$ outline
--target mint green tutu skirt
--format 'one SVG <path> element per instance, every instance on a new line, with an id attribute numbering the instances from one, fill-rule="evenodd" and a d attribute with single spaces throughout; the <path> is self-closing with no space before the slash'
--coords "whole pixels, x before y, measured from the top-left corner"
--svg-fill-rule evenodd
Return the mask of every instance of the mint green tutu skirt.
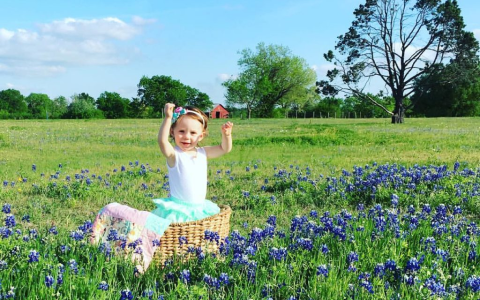
<path id="1" fill-rule="evenodd" d="M 150 212 L 159 217 L 176 223 L 181 222 L 196 221 L 216 214 L 220 212 L 220 209 L 217 204 L 214 203 L 209 200 L 205 200 L 201 202 L 197 203 L 187 202 L 174 197 L 170 197 L 168 198 L 163 198 L 153 199 L 154 204 L 158 207 Z"/>

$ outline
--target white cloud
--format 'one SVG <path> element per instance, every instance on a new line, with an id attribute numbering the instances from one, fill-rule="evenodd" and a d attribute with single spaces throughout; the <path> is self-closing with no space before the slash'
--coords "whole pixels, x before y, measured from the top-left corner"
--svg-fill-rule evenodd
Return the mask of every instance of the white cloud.
<path id="1" fill-rule="evenodd" d="M 158 20 L 154 19 L 145 19 L 138 16 L 134 16 L 132 19 L 133 24 L 141 26 L 146 25 L 152 24 L 156 22 Z"/>
<path id="2" fill-rule="evenodd" d="M 222 74 L 218 74 L 216 78 L 216 81 L 221 83 L 231 78 L 235 79 L 239 76 L 235 75 L 231 75 L 224 73 L 220 73 Z"/>
<path id="3" fill-rule="evenodd" d="M 155 21 L 134 17 L 131 24 L 124 22 L 117 18 L 111 18 L 84 20 L 68 18 L 46 24 L 37 24 L 38 31 L 31 31 L 20 29 L 13 31 L 0 28 L 0 69 L 0 73 L 15 74 L 25 76 L 47 76 L 65 72 L 70 66 L 124 64 L 129 62 L 127 57 L 138 52 L 138 48 L 134 46 L 120 46 L 119 42 L 126 43 L 141 33 L 144 25 Z"/>
<path id="4" fill-rule="evenodd" d="M 82 39 L 103 40 L 107 39 L 124 40 L 130 39 L 139 33 L 140 29 L 139 27 L 133 26 L 126 23 L 117 18 L 113 18 L 85 20 L 81 20 L 69 18 L 59 21 L 55 21 L 49 24 L 39 24 L 38 27 L 43 34 L 49 34 L 64 38 L 75 39 Z"/>
<path id="5" fill-rule="evenodd" d="M 7 29 L 1 28 L 0 29 L 0 42 L 6 41 L 13 37 L 14 33 L 14 32 L 6 30 Z"/>

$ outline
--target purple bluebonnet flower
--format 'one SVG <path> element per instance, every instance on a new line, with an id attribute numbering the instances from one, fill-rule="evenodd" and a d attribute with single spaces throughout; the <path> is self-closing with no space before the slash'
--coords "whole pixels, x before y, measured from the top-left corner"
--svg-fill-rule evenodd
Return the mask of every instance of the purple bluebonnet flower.
<path id="1" fill-rule="evenodd" d="M 473 275 L 469 277 L 466 282 L 466 286 L 467 290 L 468 288 L 472 290 L 474 292 L 479 292 L 480 290 L 480 277 L 476 275 Z"/>
<path id="2" fill-rule="evenodd" d="M 155 238 L 152 242 L 153 247 L 161 246 L 160 245 L 160 240 L 156 239 Z"/>
<path id="3" fill-rule="evenodd" d="M 274 215 L 270 215 L 267 220 L 267 223 L 275 227 L 276 225 L 277 217 Z"/>
<path id="4" fill-rule="evenodd" d="M 297 242 L 300 247 L 305 250 L 310 251 L 313 249 L 313 243 L 311 239 L 307 238 L 301 238 L 297 239 Z"/>
<path id="5" fill-rule="evenodd" d="M 112 251 L 111 244 L 107 242 L 102 242 L 98 247 L 100 253 L 102 253 L 106 256 L 104 257 L 110 257 L 113 255 Z"/>
<path id="6" fill-rule="evenodd" d="M 154 291 L 150 289 L 146 289 L 144 292 L 143 290 L 142 297 L 150 299 L 152 299 L 154 292 Z"/>
<path id="7" fill-rule="evenodd" d="M 477 257 L 477 252 L 474 250 L 470 250 L 472 251 L 469 251 L 468 257 L 469 261 L 474 261 Z"/>
<path id="8" fill-rule="evenodd" d="M 71 248 L 67 245 L 61 245 L 60 247 L 60 251 L 63 253 L 65 253 Z"/>
<path id="9" fill-rule="evenodd" d="M 407 272 L 413 272 L 413 273 L 419 270 L 420 268 L 420 262 L 414 257 L 407 262 L 406 269 Z"/>
<path id="10" fill-rule="evenodd" d="M 50 275 L 46 275 L 45 278 L 44 282 L 46 287 L 50 288 L 51 287 L 52 287 L 54 282 L 54 278 Z"/>
<path id="11" fill-rule="evenodd" d="M 270 198 L 270 200 L 272 204 L 276 204 L 276 198 L 273 194 Z"/>
<path id="12" fill-rule="evenodd" d="M 109 289 L 109 286 L 107 282 L 105 281 L 101 281 L 98 286 L 97 289 L 101 290 L 106 291 Z"/>
<path id="13" fill-rule="evenodd" d="M 117 241 L 119 237 L 118 234 L 117 230 L 112 228 L 111 228 L 107 236 L 107 241 Z"/>
<path id="14" fill-rule="evenodd" d="M 70 259 L 69 264 L 70 269 L 74 274 L 78 274 L 78 265 L 76 261 L 74 260 L 76 259 Z"/>
<path id="15" fill-rule="evenodd" d="M 441 249 L 437 249 L 436 252 L 437 256 L 441 257 L 444 262 L 446 262 L 448 259 L 450 255 L 448 251 Z"/>
<path id="16" fill-rule="evenodd" d="M 76 231 L 71 231 L 70 233 L 70 237 L 75 240 L 78 241 L 79 241 L 83 240 L 84 236 L 84 233 L 80 230 L 74 230 Z"/>
<path id="17" fill-rule="evenodd" d="M 6 261 L 2 260 L 0 260 L 0 271 L 5 270 L 8 268 L 8 263 Z"/>
<path id="18" fill-rule="evenodd" d="M 275 260 L 282 260 L 286 259 L 288 252 L 286 248 L 282 247 L 279 248 L 273 247 L 270 249 L 269 256 Z"/>
<path id="19" fill-rule="evenodd" d="M 90 220 L 85 220 L 83 224 L 78 227 L 78 229 L 85 233 L 87 233 L 92 232 L 93 224 Z"/>
<path id="20" fill-rule="evenodd" d="M 328 251 L 328 246 L 324 244 L 322 246 L 322 252 L 323 254 L 327 254 L 329 250 Z"/>
<path id="21" fill-rule="evenodd" d="M 32 164 L 32 171 L 36 171 L 37 168 L 35 164 Z"/>
<path id="22" fill-rule="evenodd" d="M 255 261 L 251 261 L 248 263 L 247 270 L 247 277 L 250 283 L 255 283 L 256 277 L 257 264 Z"/>
<path id="23" fill-rule="evenodd" d="M 128 288 L 126 289 L 125 289 L 121 291 L 121 295 L 120 300 L 132 300 L 134 298 L 132 293 Z"/>
<path id="24" fill-rule="evenodd" d="M 179 277 L 182 282 L 186 284 L 188 284 L 190 281 L 190 277 L 191 275 L 189 270 L 185 269 L 184 270 L 180 272 L 180 276 Z"/>
<path id="25" fill-rule="evenodd" d="M 391 197 L 391 203 L 393 207 L 397 207 L 398 205 L 399 198 L 398 195 L 394 194 L 392 194 Z"/>
<path id="26" fill-rule="evenodd" d="M 188 241 L 186 237 L 185 236 L 181 236 L 178 238 L 180 246 L 185 245 L 183 244 L 188 244 Z"/>
<path id="27" fill-rule="evenodd" d="M 219 232 L 211 231 L 207 229 L 204 233 L 205 236 L 205 240 L 211 242 L 216 242 L 218 245 L 220 237 L 218 233 Z"/>
<path id="28" fill-rule="evenodd" d="M 359 274 L 358 280 L 360 281 L 360 286 L 364 287 L 369 293 L 374 294 L 373 285 L 369 280 L 370 278 L 370 274 L 366 272 Z"/>
<path id="29" fill-rule="evenodd" d="M 33 228 L 29 230 L 29 234 L 31 238 L 32 237 L 34 239 L 36 239 L 38 236 L 38 231 L 34 228 Z"/>
<path id="30" fill-rule="evenodd" d="M 203 278 L 203 281 L 207 284 L 208 288 L 213 289 L 217 289 L 217 291 L 220 287 L 220 283 L 218 279 L 207 274 L 205 274 Z"/>
<path id="31" fill-rule="evenodd" d="M 39 260 L 40 254 L 35 250 L 30 250 L 28 257 L 29 258 L 28 262 L 31 263 L 40 261 Z"/>
<path id="32" fill-rule="evenodd" d="M 447 295 L 445 288 L 445 287 L 438 279 L 437 281 L 436 275 L 432 275 L 431 277 L 424 281 L 424 287 L 426 287 L 430 290 L 431 294 L 430 295 L 432 296 L 437 295 L 442 297 L 446 295 Z"/>
<path id="33" fill-rule="evenodd" d="M 347 259 L 347 261 L 349 264 L 355 262 L 357 262 L 359 258 L 358 254 L 356 252 L 352 251 L 348 254 Z"/>
<path id="34" fill-rule="evenodd" d="M 3 211 L 6 215 L 7 214 L 11 213 L 11 205 L 7 203 L 5 203 L 2 207 L 2 213 Z M 8 182 L 7 183 L 8 185 Z"/>
<path id="35" fill-rule="evenodd" d="M 383 278 L 385 274 L 385 265 L 381 263 L 379 263 L 375 266 L 374 271 L 374 275 L 380 278 Z"/>
<path id="36" fill-rule="evenodd" d="M 227 273 L 221 273 L 219 277 L 219 281 L 221 285 L 228 285 L 230 283 L 230 279 Z"/>
<path id="37" fill-rule="evenodd" d="M 317 276 L 322 275 L 325 277 L 328 277 L 328 273 L 329 273 L 327 266 L 324 264 L 325 265 L 321 265 L 317 267 L 317 270 L 316 274 Z"/>
<path id="38" fill-rule="evenodd" d="M 16 226 L 16 222 L 15 218 L 13 214 L 7 214 L 5 218 L 5 225 L 7 228 L 11 228 Z"/>
<path id="39" fill-rule="evenodd" d="M 248 246 L 245 250 L 246 254 L 251 255 L 249 256 L 254 256 L 256 254 L 257 248 L 256 246 Z"/>
<path id="40" fill-rule="evenodd" d="M 59 234 L 58 233 L 57 228 L 56 226 L 52 226 L 49 230 L 49 233 L 55 235 Z"/>

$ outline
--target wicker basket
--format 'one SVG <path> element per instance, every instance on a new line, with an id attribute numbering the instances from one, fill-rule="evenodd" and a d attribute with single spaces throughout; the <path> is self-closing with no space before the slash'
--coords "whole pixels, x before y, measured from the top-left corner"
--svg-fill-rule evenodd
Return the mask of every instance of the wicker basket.
<path id="1" fill-rule="evenodd" d="M 206 251 L 213 252 L 218 252 L 218 244 L 215 242 L 205 242 L 205 231 L 208 230 L 215 232 L 217 232 L 221 240 L 229 235 L 231 208 L 225 205 L 219 205 L 221 211 L 217 214 L 200 220 L 195 221 L 176 223 L 172 223 L 161 238 L 160 245 L 155 252 L 154 261 L 158 264 L 162 264 L 165 260 L 174 255 L 185 254 L 189 246 L 200 247 Z M 187 243 L 180 246 L 179 238 L 184 237 L 187 239 Z"/>

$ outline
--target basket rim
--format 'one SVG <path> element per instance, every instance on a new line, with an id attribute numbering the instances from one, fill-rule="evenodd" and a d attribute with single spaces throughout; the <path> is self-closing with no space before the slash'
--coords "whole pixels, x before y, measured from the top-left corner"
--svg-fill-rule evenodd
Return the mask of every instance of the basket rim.
<path id="1" fill-rule="evenodd" d="M 226 205 L 218 205 L 220 209 L 220 212 L 214 215 L 198 220 L 194 221 L 180 222 L 174 222 L 169 225 L 170 227 L 173 226 L 180 226 L 193 225 L 205 222 L 219 217 L 228 213 L 231 213 L 231 209 L 230 206 Z"/>

